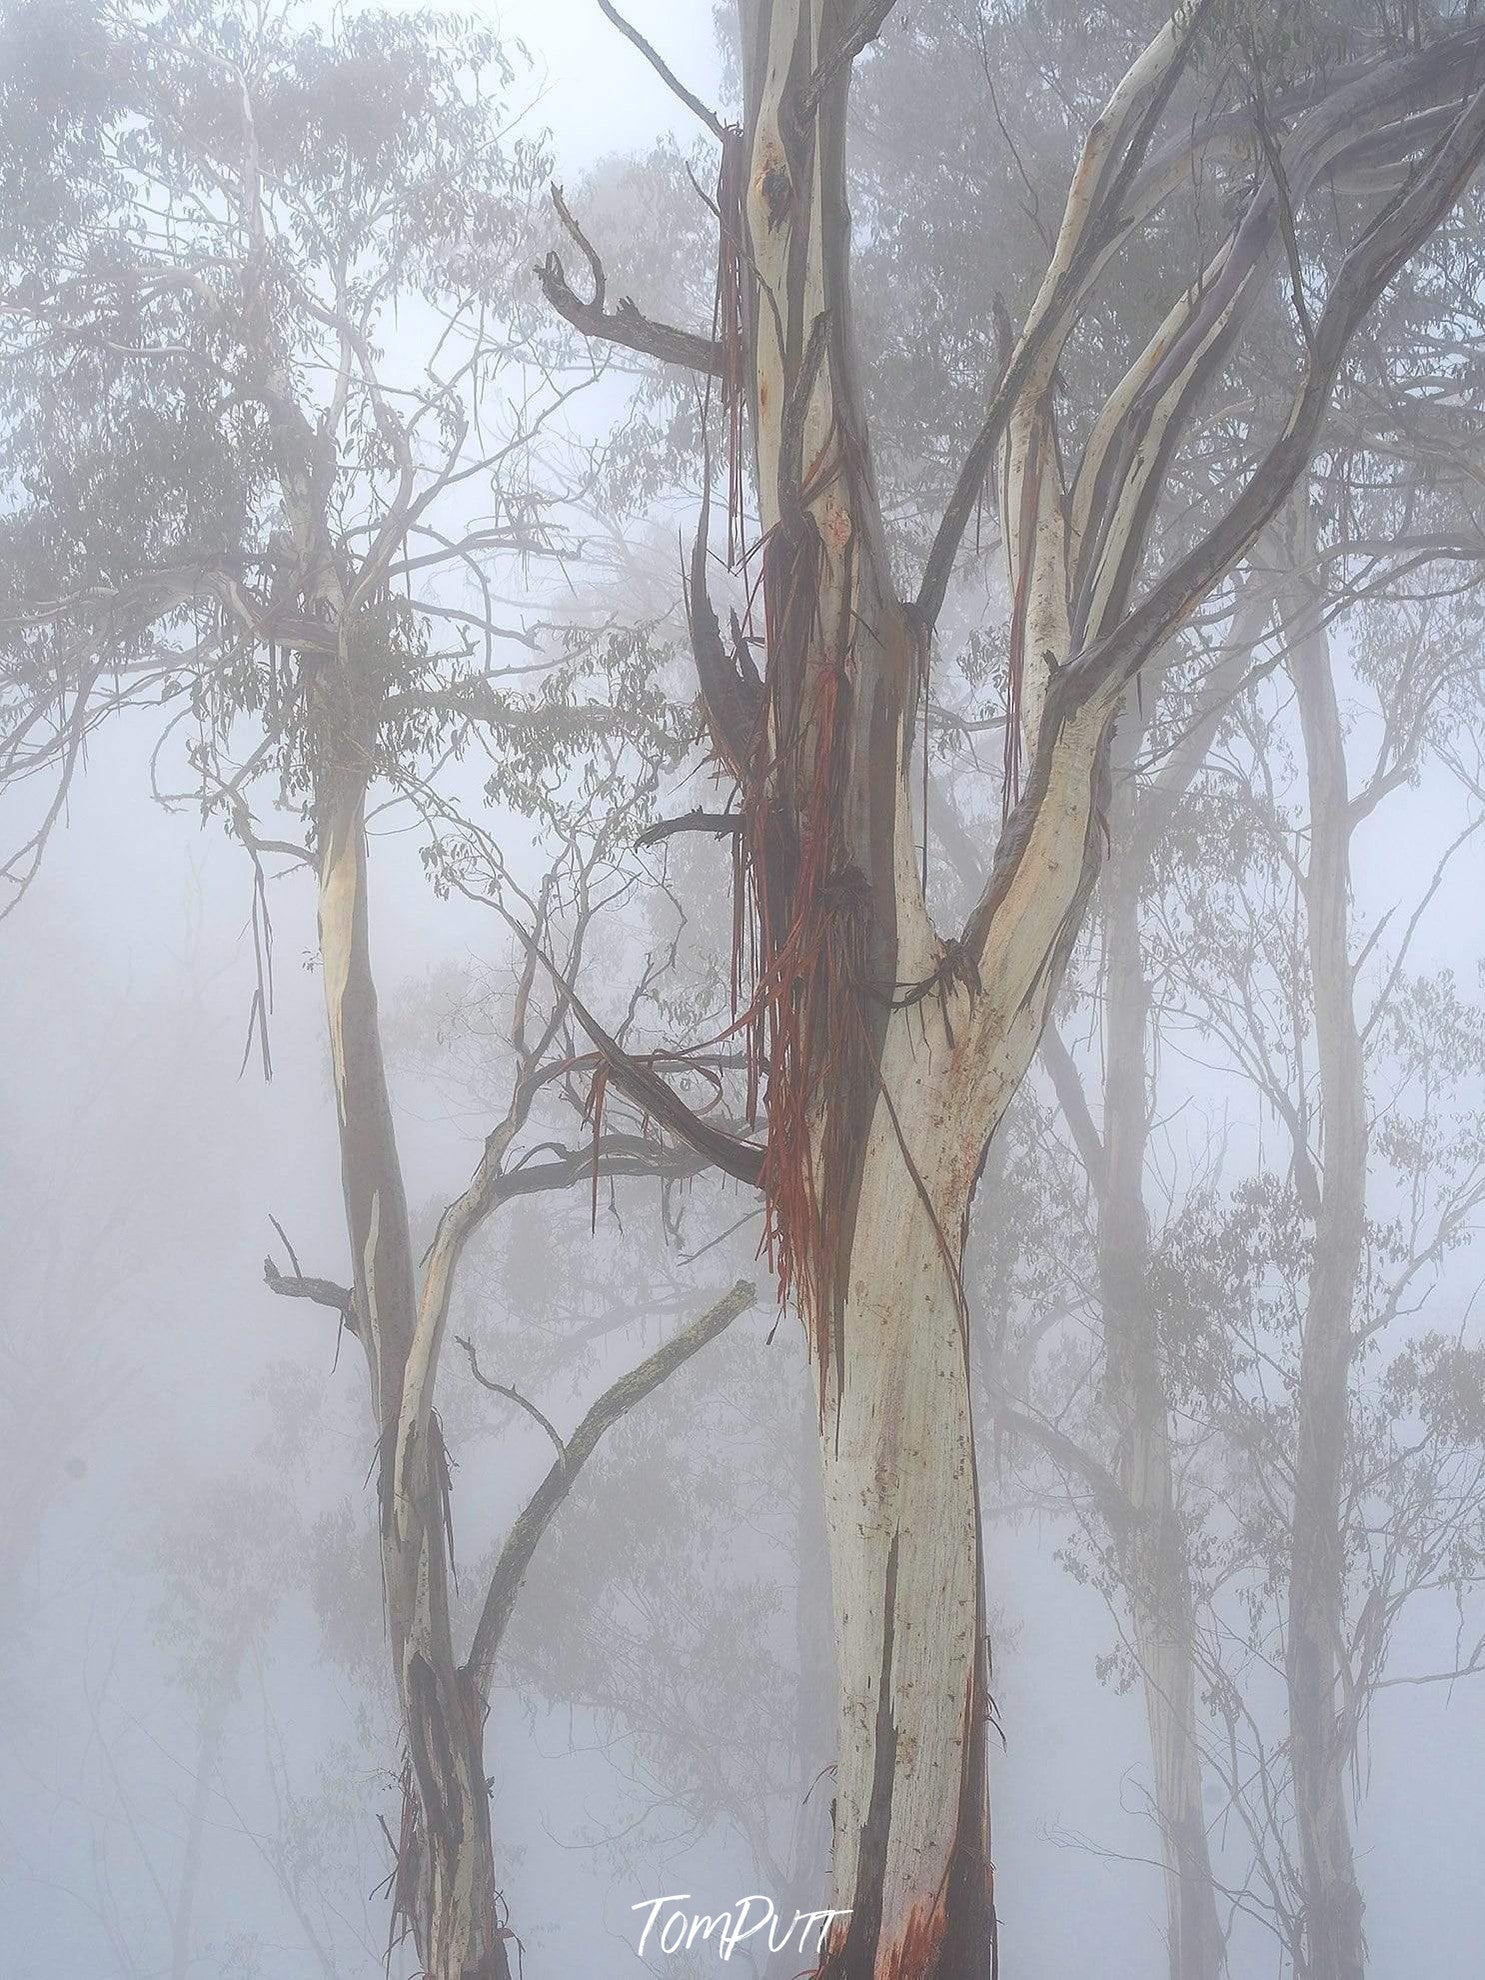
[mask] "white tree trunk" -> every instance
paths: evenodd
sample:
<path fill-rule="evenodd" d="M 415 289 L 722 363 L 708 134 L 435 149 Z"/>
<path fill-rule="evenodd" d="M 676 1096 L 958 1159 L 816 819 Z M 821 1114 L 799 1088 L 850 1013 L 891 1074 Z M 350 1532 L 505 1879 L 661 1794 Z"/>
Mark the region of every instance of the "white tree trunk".
<path fill-rule="evenodd" d="M 822 1973 L 844 1979 L 989 1974 L 993 1953 L 993 1897 L 989 1859 L 986 1736 L 989 1709 L 979 1513 L 960 1269 L 964 1219 L 979 1148 L 955 1113 L 956 1059 L 937 1003 L 894 1015 L 883 1050 L 884 1099 L 875 1108 L 862 1167 L 846 1266 L 841 1339 L 827 1371 L 821 1429 L 839 1678 L 833 1906 L 851 1914 L 834 1932 Z"/>
<path fill-rule="evenodd" d="M 1137 1660 L 1140 1665 L 1154 1780 L 1154 1806 L 1160 1831 L 1167 1913 L 1167 1951 L 1169 1980 L 1213 1980 L 1225 1970 L 1225 1950 L 1218 1917 L 1203 1802 L 1189 1618 L 1169 1598 L 1162 1614 L 1136 1604 L 1132 1627 Z"/>
<path fill-rule="evenodd" d="M 1348 1804 L 1348 1784 L 1359 1726 L 1343 1692 L 1339 1647 L 1346 1637 L 1346 1569 L 1341 1515 L 1349 1434 L 1350 1373 L 1357 1342 L 1355 1308 L 1363 1261 L 1369 1140 L 1362 1044 L 1355 1012 L 1348 936 L 1350 823 L 1344 744 L 1328 642 L 1316 602 L 1303 596 L 1284 618 L 1304 742 L 1310 816 L 1310 854 L 1304 886 L 1324 1150 L 1317 1202 L 1307 1206 L 1316 1224 L 1301 1354 L 1285 1664 L 1302 1895 L 1303 1980 L 1362 1980 L 1366 1965 L 1363 1914 Z M 1309 574 L 1302 554 L 1298 568 L 1301 588 Z"/>

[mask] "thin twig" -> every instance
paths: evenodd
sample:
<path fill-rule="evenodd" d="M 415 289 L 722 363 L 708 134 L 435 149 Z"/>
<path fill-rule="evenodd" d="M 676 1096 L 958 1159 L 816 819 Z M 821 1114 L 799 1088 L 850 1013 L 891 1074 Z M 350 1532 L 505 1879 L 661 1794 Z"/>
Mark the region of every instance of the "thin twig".
<path fill-rule="evenodd" d="M 479 1366 L 475 1346 L 470 1338 L 458 1335 L 455 1342 L 466 1352 L 474 1379 L 484 1388 L 513 1402 L 530 1416 L 543 1430 L 552 1442 L 557 1452 L 559 1463 L 565 1467 L 567 1462 L 567 1447 L 550 1419 L 533 1403 L 512 1387 L 498 1382 L 485 1375 Z"/>
<path fill-rule="evenodd" d="M 705 125 L 719 141 L 724 141 L 727 135 L 726 128 L 719 117 L 679 80 L 653 46 L 617 9 L 610 0 L 596 0 L 600 10 L 611 23 L 643 56 L 672 93 Z"/>

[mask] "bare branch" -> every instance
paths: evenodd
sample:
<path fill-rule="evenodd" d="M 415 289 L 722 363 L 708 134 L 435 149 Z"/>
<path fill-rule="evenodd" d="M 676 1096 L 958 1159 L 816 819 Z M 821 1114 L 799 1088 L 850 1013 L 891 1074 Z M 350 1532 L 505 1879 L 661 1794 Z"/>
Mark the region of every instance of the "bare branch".
<path fill-rule="evenodd" d="M 977 956 L 984 948 L 996 910 L 1019 870 L 1043 808 L 1056 758 L 1059 766 L 1080 716 L 1128 682 L 1222 577 L 1247 553 L 1280 509 L 1308 463 L 1352 337 L 1396 272 L 1450 211 L 1485 157 L 1485 90 L 1471 98 L 1411 188 L 1380 211 L 1344 259 L 1314 330 L 1287 420 L 1279 436 L 1222 519 L 1107 633 L 1070 659 L 1049 685 L 1030 781 L 998 844 L 987 889 L 965 932 L 965 945 Z"/>
<path fill-rule="evenodd" d="M 678 835 L 688 833 L 707 833 L 717 837 L 734 836 L 742 830 L 743 820 L 739 812 L 709 812 L 699 807 L 674 818 L 657 821 L 635 839 L 636 847 L 648 847 Z"/>
<path fill-rule="evenodd" d="M 723 349 L 720 341 L 645 318 L 630 297 L 621 298 L 615 311 L 606 309 L 607 279 L 600 256 L 567 207 L 560 188 L 552 186 L 551 197 L 562 224 L 585 258 L 593 281 L 593 296 L 585 302 L 568 283 L 562 262 L 554 250 L 534 270 L 545 297 L 555 311 L 587 337 L 601 339 L 672 364 L 720 379 L 723 375 Z"/>
<path fill-rule="evenodd" d="M 1107 1187 L 1108 1158 L 1103 1140 L 1093 1120 L 1083 1082 L 1071 1054 L 1056 1025 L 1049 1022 L 1041 1038 L 1041 1056 L 1051 1078 L 1061 1111 L 1078 1149 L 1080 1159 L 1096 1196 L 1103 1197 Z"/>
<path fill-rule="evenodd" d="M 596 1046 L 614 1084 L 650 1116 L 724 1172 L 758 1187 L 761 1179 L 764 1149 L 715 1127 L 698 1117 L 652 1066 L 625 1052 L 580 1000 L 575 991 L 564 985 L 575 1018 Z M 535 952 L 544 969 L 558 982 L 562 982 L 555 967 L 521 923 L 497 901 L 492 904 L 522 944 Z"/>
<path fill-rule="evenodd" d="M 1081 655 L 1067 671 L 1077 679 L 1076 698 L 1088 693 L 1091 682 L 1115 667 L 1126 679 L 1189 612 L 1220 575 L 1243 556 L 1278 511 L 1307 462 L 1351 338 L 1397 270 L 1445 217 L 1485 158 L 1485 92 L 1472 96 L 1427 168 L 1406 193 L 1388 204 L 1347 254 L 1315 328 L 1291 411 L 1283 431 L 1220 524 L 1163 578 L 1116 631 Z"/>
<path fill-rule="evenodd" d="M 726 127 L 717 115 L 681 83 L 653 46 L 637 29 L 622 16 L 610 0 L 596 0 L 600 10 L 611 23 L 644 57 L 669 90 L 722 142 L 727 137 Z"/>
<path fill-rule="evenodd" d="M 511 1530 L 492 1574 L 466 1670 L 479 1695 L 488 1702 L 495 1661 L 524 1577 L 541 1539 L 607 1429 L 664 1382 L 667 1377 L 722 1332 L 756 1301 L 754 1285 L 740 1281 L 692 1325 L 615 1383 L 590 1408 Z"/>
<path fill-rule="evenodd" d="M 844 29 L 838 46 L 821 64 L 804 89 L 801 108 L 807 113 L 813 110 L 823 92 L 841 71 L 856 60 L 870 44 L 877 40 L 897 0 L 865 0 L 856 16 Z"/>
<path fill-rule="evenodd" d="M 1126 211 L 1157 122 L 1195 46 L 1196 30 L 1211 0 L 1197 0 L 1175 12 L 1122 78 L 1089 135 L 1071 184 L 1055 253 L 1020 340 L 1014 340 L 1003 306 L 997 309 L 998 374 L 984 420 L 969 449 L 929 553 L 915 607 L 920 626 L 929 633 L 936 622 L 968 520 L 980 500 L 993 459 L 1014 409 L 1033 379 L 1048 373 L 1090 281 L 1137 219 L 1160 203 L 1177 180 L 1163 176 Z"/>
<path fill-rule="evenodd" d="M 358 1332 L 353 1291 L 327 1279 L 303 1273 L 295 1250 L 278 1220 L 270 1214 L 269 1220 L 284 1245 L 292 1269 L 287 1273 L 280 1270 L 269 1255 L 263 1262 L 264 1281 L 272 1292 L 283 1297 L 308 1299 L 338 1312 L 346 1329 L 354 1335 Z"/>

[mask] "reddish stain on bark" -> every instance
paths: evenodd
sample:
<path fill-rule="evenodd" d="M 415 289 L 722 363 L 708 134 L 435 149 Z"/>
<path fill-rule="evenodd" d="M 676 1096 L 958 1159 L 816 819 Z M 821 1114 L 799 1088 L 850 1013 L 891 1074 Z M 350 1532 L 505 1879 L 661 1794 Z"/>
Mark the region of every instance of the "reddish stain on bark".
<path fill-rule="evenodd" d="M 896 1943 L 879 1947 L 875 1980 L 923 1980 L 937 1970 L 948 1927 L 947 1910 L 940 1898 L 930 1905 L 916 1904 L 910 1911 L 901 1937 Z"/>
<path fill-rule="evenodd" d="M 850 1921 L 836 1921 L 829 1930 L 824 1959 L 812 1980 L 970 1980 L 970 1976 L 956 1974 L 938 1964 L 948 1932 L 947 1908 L 942 1897 L 930 1902 L 919 1902 L 910 1909 L 900 1936 L 891 1943 L 879 1942 L 868 1973 L 852 1973 L 844 1963 Z"/>

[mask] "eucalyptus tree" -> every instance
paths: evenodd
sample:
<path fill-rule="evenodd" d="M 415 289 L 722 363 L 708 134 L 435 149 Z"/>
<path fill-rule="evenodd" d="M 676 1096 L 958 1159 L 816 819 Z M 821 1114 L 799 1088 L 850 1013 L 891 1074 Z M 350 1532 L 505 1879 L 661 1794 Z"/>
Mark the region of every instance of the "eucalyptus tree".
<path fill-rule="evenodd" d="M 1199 1335 L 1230 1309 L 1203 1312 L 1204 1280 L 1182 1306 L 1151 1234 L 1147 1192 L 1169 1186 L 1170 1153 L 1152 1142 L 1172 1032 L 1169 1006 L 1187 996 L 1189 971 L 1202 948 L 1141 929 L 1176 866 L 1178 897 L 1199 890 L 1210 861 L 1182 863 L 1181 804 L 1194 783 L 1223 775 L 1204 759 L 1215 740 L 1226 763 L 1233 731 L 1225 703 L 1284 663 L 1301 709 L 1310 794 L 1274 829 L 1309 833 L 1313 882 L 1306 875 L 1298 904 L 1312 946 L 1313 1020 L 1301 1011 L 1303 969 L 1289 970 L 1286 997 L 1260 1001 L 1244 986 L 1251 1064 L 1268 1064 L 1313 1021 L 1322 1091 L 1306 1097 L 1302 1062 L 1282 1108 L 1286 1121 L 1323 1123 L 1341 1033 L 1353 1091 L 1341 1123 L 1365 1118 L 1360 1025 L 1345 1020 L 1356 966 L 1330 922 L 1351 896 L 1344 845 L 1382 803 L 1433 769 L 1429 788 L 1447 804 L 1451 783 L 1435 753 L 1452 723 L 1471 723 L 1476 662 L 1468 594 L 1478 575 L 1467 562 L 1418 573 L 1419 558 L 1467 541 L 1440 528 L 1439 494 L 1386 492 L 1391 515 L 1376 531 L 1393 555 L 1387 569 L 1354 529 L 1357 513 L 1379 507 L 1376 482 L 1367 497 L 1350 490 L 1332 512 L 1350 520 L 1317 532 L 1312 501 L 1300 504 L 1301 541 L 1289 525 L 1272 533 L 1221 657 L 1193 693 L 1169 695 L 1164 739 L 1138 706 L 1126 708 L 1099 917 L 1095 1009 L 1101 1069 L 1085 1069 L 1050 1028 L 1043 1051 L 1067 1139 L 1088 1182 L 1097 1327 L 1103 1349 L 1099 1409 L 1115 1429 L 1111 1451 L 1095 1431 L 1076 1440 L 1018 1397 L 999 1397 L 1000 1414 L 1090 1493 L 1088 1515 L 1106 1529 L 1105 1583 L 1128 1604 L 1131 1655 L 1150 1721 L 1154 1812 L 1167 1874 L 1171 1974 L 1215 1973 L 1223 1958 L 1204 1814 L 1201 1698 L 1212 1680 L 1196 1637 L 1202 1534 L 1188 1525 L 1175 1386 L 1185 1415 L 1202 1408 L 1179 1373 L 1192 1354 L 1175 1317 L 1162 1327 L 1162 1304 Z M 1323 1449 L 1330 1468 L 1296 1488 L 1288 1551 L 1306 1559 L 1328 1529 L 1337 1561 L 1356 1323 L 1356 1264 L 1364 1223 L 1358 1211 L 1343 1244 L 1336 1202 L 1363 1203 L 1368 1186 L 1367 1133 L 1334 1132 L 1309 1159 L 1317 1184 L 1317 1272 L 1303 1327 L 1310 1374 L 1294 1377 L 1312 1412 L 1302 1447 L 1312 1468 Z M 1310 1972 L 1334 1968 L 1339 1928 L 1327 1884 L 1345 1888 L 1344 1913 L 1361 1915 L 1344 1795 L 1355 1742 L 1332 1738 L 1333 1710 L 1295 1695 L 1291 1702 L 1304 1872 L 1296 1933 Z M 1287 1654 L 1309 1670 L 1295 1644 L 1338 1642 L 1339 1582 L 1327 1601 L 1304 1596 L 1314 1570 L 1297 1578 Z M 1328 628 L 1339 623 L 1373 656 L 1357 683 L 1362 707 L 1342 724 Z M 1348 730 L 1376 728 L 1379 748 L 1363 791 L 1344 799 Z M 1253 777 L 1266 783 L 1285 744 L 1276 727 L 1272 749 L 1253 752 Z M 1464 595 L 1464 614 L 1430 606 L 1428 589 Z M 1221 956 L 1234 981 L 1251 969 L 1228 944 Z M 1224 884 L 1218 918 L 1200 918 L 1210 934 L 1235 910 Z M 1338 1272 L 1353 1290 L 1340 1299 L 1326 1275 Z M 1361 611 L 1347 610 L 1348 589 L 1371 599 Z M 1314 1423 L 1323 1408 L 1331 1429 L 1322 1439 Z M 1349 1960 L 1361 1958 L 1353 1921 Z M 1404 664 L 1381 660 L 1393 644 Z M 1457 1151 L 1435 1150 L 1446 1169 Z M 1010 1361 L 1024 1369 L 1027 1342 Z"/>
<path fill-rule="evenodd" d="M 1103 1585 L 1128 1607 L 1131 1661 L 1144 1695 L 1151 1737 L 1152 1806 L 1166 1872 L 1168 1946 L 1172 1975 L 1215 1973 L 1224 1957 L 1203 1809 L 1203 1763 L 1190 1544 L 1180 1503 L 1182 1455 L 1169 1405 L 1167 1360 L 1182 1361 L 1181 1342 L 1155 1325 L 1147 1190 L 1168 1185 L 1168 1150 L 1149 1168 L 1158 1098 L 1152 1067 L 1164 1029 L 1151 1018 L 1165 979 L 1152 980 L 1142 920 L 1180 848 L 1161 843 L 1213 740 L 1223 732 L 1226 700 L 1278 663 L 1262 638 L 1297 582 L 1324 626 L 1394 627 L 1397 615 L 1352 620 L 1358 604 L 1465 594 L 1465 627 L 1379 694 L 1386 776 L 1364 808 L 1417 776 L 1419 750 L 1440 696 L 1459 715 L 1459 683 L 1475 665 L 1466 632 L 1482 546 L 1477 492 L 1468 464 L 1480 436 L 1478 271 L 1466 232 L 1453 228 L 1427 245 L 1353 348 L 1347 382 L 1310 472 L 1312 527 L 1304 567 L 1278 524 L 1255 549 L 1236 609 L 1215 626 L 1200 614 L 1125 702 L 1108 815 L 1110 854 L 1103 876 L 1091 986 L 1099 1066 L 1076 1066 L 1054 1028 L 1045 1041 L 1046 1068 L 1088 1189 L 1089 1282 L 1099 1290 L 1087 1316 L 1099 1340 L 1101 1416 L 1118 1427 L 1112 1450 L 1095 1433 L 1076 1440 L 1003 1386 L 1024 1379 L 1033 1327 L 992 1378 L 994 1421 L 1015 1428 L 1055 1462 L 1084 1498 L 1082 1516 L 1106 1532 Z M 1022 178 L 1022 222 L 1033 222 L 1039 185 L 1045 199 L 1045 134 L 993 101 L 991 109 Z M 936 830 L 961 881 L 973 863 L 974 845 L 944 793 L 935 803 Z M 1182 496 L 1195 500 L 1201 479 L 1225 472 L 1221 447 L 1208 447 L 1182 462 Z M 1259 360 L 1223 394 L 1224 414 L 1242 396 L 1251 412 L 1269 387 Z M 1042 1325 L 1050 1324 L 1068 1295 L 1059 1287 L 1045 1299 Z M 1000 1216 L 996 1239 L 1014 1249 L 1026 1237 Z M 942 63 L 932 73 L 932 88 L 954 89 Z M 1071 1214 L 1055 1184 L 1047 1202 Z M 1307 692 L 1326 671 L 1310 661 Z M 1052 1176 L 1067 1151 L 1049 1156 Z M 1082 1025 L 1075 999 L 1067 1022 Z"/>
<path fill-rule="evenodd" d="M 743 1028 L 767 1102 L 768 1139 L 710 1151 L 763 1192 L 773 1261 L 804 1312 L 818 1383 L 839 1676 L 833 1903 L 844 1913 L 824 1956 L 826 1975 L 982 1972 L 994 1939 L 987 1795 L 985 1605 L 961 1271 L 964 1223 L 986 1148 L 1031 1059 L 1100 859 L 1106 739 L 1127 686 L 1197 606 L 1224 590 L 1307 466 L 1351 341 L 1392 278 L 1462 198 L 1485 149 L 1480 31 L 1470 26 L 1401 43 L 1380 16 L 1348 19 L 1335 50 L 1287 34 L 1281 75 L 1274 16 L 1230 17 L 1207 5 L 1128 25 L 1102 114 L 1086 123 L 1048 92 L 1047 115 L 1080 123 L 1081 150 L 1033 300 L 982 383 L 977 422 L 915 585 L 895 573 L 867 423 L 866 362 L 852 326 L 847 115 L 853 70 L 891 21 L 892 6 L 775 0 L 740 5 L 743 121 L 733 132 L 603 0 L 608 13 L 694 109 L 721 149 L 716 334 L 647 320 L 629 300 L 610 307 L 604 262 L 569 215 L 593 282 L 585 296 L 553 254 L 540 270 L 553 307 L 592 335 L 697 370 L 729 407 L 735 451 L 746 414 L 755 468 L 762 631 L 739 621 L 729 644 L 709 603 L 705 521 L 690 568 L 691 635 L 715 753 L 741 799 L 730 819 L 701 821 L 735 837 L 756 965 Z M 992 479 L 1010 568 L 1009 814 L 974 913 L 948 940 L 933 928 L 917 857 L 910 781 L 913 735 L 936 625 L 968 525 Z M 1276 404 L 1242 426 L 1224 495 L 1176 533 L 1160 530 L 1162 490 L 1251 314 L 1286 279 L 1299 340 Z M 1118 250 L 1164 220 L 1190 252 L 1153 336 L 1120 312 Z M 1086 401 L 1075 383 L 1080 319 L 1125 345 L 1111 390 Z M 654 1072 L 608 1049 L 607 1077 L 653 1095 Z"/>
<path fill-rule="evenodd" d="M 1118 1590 L 1128 1604 L 1128 1630 L 1148 1723 L 1154 1816 L 1165 1877 L 1168 1957 L 1171 1980 L 1209 1980 L 1224 1970 L 1227 1930 L 1220 1917 L 1204 1795 L 1193 1589 L 1165 1354 L 1151 1295 L 1152 1243 L 1147 1199 L 1155 1100 L 1148 1061 L 1152 998 L 1141 933 L 1141 892 L 1157 862 L 1157 841 L 1214 735 L 1225 700 L 1249 656 L 1237 641 L 1209 676 L 1179 747 L 1146 782 L 1136 776 L 1139 746 L 1149 729 L 1127 708 L 1110 823 L 1115 846 L 1105 869 L 1099 905 L 1101 1089 L 1092 1107 L 1079 1069 L 1055 1025 L 1046 1032 L 1044 1056 L 1067 1130 L 1086 1174 L 1091 1205 L 1092 1270 L 1104 1364 L 1100 1400 L 1112 1430 L 1111 1449 L 1085 1437 L 1072 1454 L 1078 1486 L 1091 1492 L 1095 1515 L 1105 1527 Z M 1071 1453 L 1065 1424 L 1055 1430 L 1019 1396 L 1003 1400 L 1002 1417 L 1065 1466 Z M 1234 620 L 1252 619 L 1252 600 Z"/>
<path fill-rule="evenodd" d="M 30 882 L 92 736 L 148 733 L 157 791 L 220 825 L 249 858 L 258 977 L 249 1040 L 270 1068 L 271 880 L 304 869 L 313 874 L 351 1279 L 343 1287 L 279 1260 L 268 1275 L 278 1290 L 324 1301 L 365 1352 L 375 1441 L 379 1547 L 393 1679 L 408 1757 L 394 1903 L 438 1980 L 489 1980 L 509 1970 L 482 1744 L 491 1663 L 540 1518 L 528 1521 L 494 1586 L 471 1654 L 457 1651 L 450 1613 L 449 1471 L 434 1398 L 455 1274 L 471 1235 L 509 1197 L 580 1173 L 572 1161 L 509 1173 L 567 1011 L 562 970 L 548 993 L 531 949 L 514 1026 L 515 1085 L 466 1189 L 444 1211 L 419 1269 L 381 1035 L 369 913 L 368 806 L 401 796 L 439 817 L 471 794 L 463 760 L 486 758 L 485 806 L 516 845 L 555 826 L 562 873 L 532 905 L 531 943 L 552 943 L 654 774 L 692 726 L 664 694 L 663 653 L 641 632 L 566 636 L 523 598 L 543 563 L 573 555 L 592 463 L 565 422 L 571 397 L 598 374 L 534 331 L 510 277 L 528 263 L 528 202 L 547 170 L 540 146 L 521 134 L 519 63 L 493 34 L 460 21 L 369 11 L 338 17 L 189 0 L 159 9 L 9 4 L 3 19 L 4 384 L 0 685 L 7 789 L 43 793 L 5 873 L 17 897 Z M 567 1444 L 543 1503 L 549 1516 L 608 1419 L 599 1413 Z M 599 1162 L 664 1161 L 648 1146 L 599 1150 Z M 578 844 L 596 801 L 601 829 Z"/>

